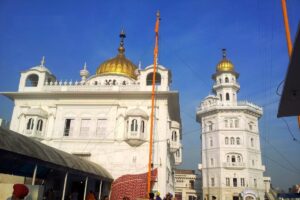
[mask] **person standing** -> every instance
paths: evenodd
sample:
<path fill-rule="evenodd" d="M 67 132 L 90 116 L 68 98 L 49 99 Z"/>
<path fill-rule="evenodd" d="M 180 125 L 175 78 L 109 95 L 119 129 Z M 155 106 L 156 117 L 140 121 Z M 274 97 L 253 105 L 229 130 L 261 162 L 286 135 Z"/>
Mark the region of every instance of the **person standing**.
<path fill-rule="evenodd" d="M 154 200 L 154 194 L 155 193 L 151 192 L 149 194 L 149 200 Z"/>
<path fill-rule="evenodd" d="M 86 200 L 96 200 L 95 196 L 93 192 L 94 191 L 90 191 L 86 197 Z"/>
<path fill-rule="evenodd" d="M 29 191 L 29 190 L 26 185 L 22 184 L 14 184 L 13 186 L 13 190 L 12 197 L 10 198 L 7 199 L 9 200 L 22 200 L 28 195 Z"/>
<path fill-rule="evenodd" d="M 160 196 L 160 193 L 158 191 L 156 194 L 156 199 L 154 200 L 162 200 Z"/>

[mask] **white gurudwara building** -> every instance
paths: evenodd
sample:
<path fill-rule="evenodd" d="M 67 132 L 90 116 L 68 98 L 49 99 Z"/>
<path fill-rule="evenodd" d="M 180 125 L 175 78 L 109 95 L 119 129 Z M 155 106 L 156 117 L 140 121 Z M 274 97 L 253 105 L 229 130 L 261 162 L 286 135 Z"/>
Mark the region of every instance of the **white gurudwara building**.
<path fill-rule="evenodd" d="M 216 72 L 212 77 L 214 81 L 213 89 L 214 95 L 207 96 L 201 103 L 197 111 L 197 121 L 201 124 L 202 132 L 202 163 L 198 168 L 202 171 L 203 183 L 203 199 L 209 200 L 214 199 L 230 200 L 245 199 L 249 200 L 256 199 L 264 200 L 266 184 L 271 180 L 267 177 L 262 177 L 266 167 L 262 164 L 258 119 L 262 116 L 263 112 L 262 108 L 247 101 L 238 101 L 238 94 L 240 87 L 237 81 L 239 74 L 234 70 L 234 66 L 226 57 L 226 50 L 223 48 L 223 59 L 217 64 Z"/>
<path fill-rule="evenodd" d="M 149 142 L 153 64 L 143 69 L 139 68 L 125 57 L 124 39 L 125 35 L 123 31 L 120 35 L 121 40 L 117 56 L 104 62 L 97 68 L 96 73 L 90 76 L 86 64 L 80 72 L 81 81 L 61 81 L 46 67 L 44 57 L 40 65 L 31 68 L 22 72 L 20 77 L 19 88 L 17 92 L 2 92 L 2 94 L 14 101 L 14 105 L 10 129 L 26 136 L 34 138 L 46 144 L 94 162 L 108 170 L 115 179 L 126 174 L 139 174 L 148 172 Z M 181 122 L 179 106 L 179 92 L 170 90 L 171 80 L 171 71 L 161 65 L 158 65 L 156 77 L 156 90 L 153 153 L 153 169 L 157 168 L 158 176 L 153 188 L 163 194 L 170 192 L 174 193 L 174 167 L 182 162 L 181 127 Z"/>

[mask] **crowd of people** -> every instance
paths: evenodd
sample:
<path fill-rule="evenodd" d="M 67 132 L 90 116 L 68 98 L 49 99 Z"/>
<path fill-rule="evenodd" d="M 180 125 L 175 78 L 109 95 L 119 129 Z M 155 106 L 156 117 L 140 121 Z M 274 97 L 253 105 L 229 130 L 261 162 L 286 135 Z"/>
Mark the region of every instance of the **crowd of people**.
<path fill-rule="evenodd" d="M 176 200 L 176 199 L 171 193 L 167 193 L 165 197 L 163 199 L 160 197 L 160 193 L 158 192 L 155 193 L 151 192 L 149 194 L 149 200 Z M 121 200 L 130 200 L 130 198 L 126 196 Z"/>
<path fill-rule="evenodd" d="M 165 197 L 163 199 L 160 197 L 160 193 L 158 192 L 157 191 L 155 195 L 152 191 L 150 194 L 149 192 L 149 200 L 176 200 L 176 199 L 171 193 L 167 193 Z"/>
<path fill-rule="evenodd" d="M 14 184 L 13 189 L 12 197 L 7 200 L 22 200 L 26 197 L 29 192 L 29 190 L 26 185 L 22 184 Z M 171 193 L 167 193 L 165 197 L 163 199 L 160 197 L 160 193 L 158 192 L 154 193 L 152 192 L 150 193 L 149 194 L 149 200 L 176 200 L 176 199 Z M 95 200 L 97 199 L 93 191 L 89 191 L 89 192 L 86 196 L 86 200 Z M 103 197 L 105 198 L 101 198 L 104 200 L 108 200 L 110 198 L 107 196 Z M 124 198 L 123 196 L 123 200 L 130 200 L 130 198 L 125 196 Z M 50 196 L 49 197 L 51 198 L 47 198 L 47 199 L 51 199 L 52 189 L 49 193 Z M 70 200 L 73 200 L 72 196 L 69 196 Z"/>

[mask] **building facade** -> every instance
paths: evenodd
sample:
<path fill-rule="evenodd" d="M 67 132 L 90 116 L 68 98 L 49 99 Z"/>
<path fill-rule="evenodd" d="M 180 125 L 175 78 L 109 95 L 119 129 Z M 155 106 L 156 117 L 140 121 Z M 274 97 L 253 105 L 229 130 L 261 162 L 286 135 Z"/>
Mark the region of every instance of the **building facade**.
<path fill-rule="evenodd" d="M 198 175 L 197 174 L 196 175 L 194 170 L 188 170 L 180 169 L 176 169 L 175 172 L 175 196 L 177 200 L 196 200 L 200 199 L 201 194 L 200 193 L 200 179 Z"/>
<path fill-rule="evenodd" d="M 152 65 L 142 69 L 138 67 L 125 57 L 124 39 L 125 35 L 122 31 L 120 35 L 121 40 L 117 56 L 100 64 L 95 74 L 89 75 L 86 64 L 80 72 L 81 80 L 77 81 L 61 81 L 46 67 L 44 57 L 40 65 L 31 68 L 21 73 L 18 92 L 7 92 L 1 93 L 15 102 L 11 122 L 10 129 L 22 134 L 36 139 L 46 144 L 99 164 L 109 171 L 115 179 L 125 174 L 140 174 L 148 171 L 151 103 L 151 96 L 153 69 Z M 174 167 L 182 162 L 181 125 L 178 91 L 170 91 L 171 81 L 171 71 L 159 64 L 156 74 L 156 92 L 153 142 L 153 169 L 157 168 L 158 172 L 157 180 L 152 189 L 160 191 L 163 195 L 167 192 L 174 192 Z"/>
<path fill-rule="evenodd" d="M 245 101 L 238 101 L 238 94 L 240 86 L 237 81 L 239 74 L 235 71 L 234 66 L 226 57 L 226 51 L 224 48 L 223 53 L 223 59 L 217 64 L 216 72 L 212 77 L 214 81 L 213 90 L 214 94 L 206 97 L 201 103 L 197 110 L 197 121 L 201 124 L 202 152 L 202 163 L 198 168 L 202 171 L 203 183 L 203 198 L 207 200 L 214 199 L 230 200 L 245 199 L 264 199 L 265 191 L 265 186 L 263 174 L 265 167 L 262 163 L 258 120 L 262 116 L 263 112 L 262 108 L 252 103 Z"/>

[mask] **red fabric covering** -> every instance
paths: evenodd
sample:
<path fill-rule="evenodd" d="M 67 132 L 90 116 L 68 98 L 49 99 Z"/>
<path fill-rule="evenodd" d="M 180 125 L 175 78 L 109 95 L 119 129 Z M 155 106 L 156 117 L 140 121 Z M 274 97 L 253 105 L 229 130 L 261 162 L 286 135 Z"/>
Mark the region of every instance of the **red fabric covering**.
<path fill-rule="evenodd" d="M 14 196 L 19 198 L 22 199 L 29 193 L 29 189 L 23 184 L 14 184 L 13 187 L 13 194 Z"/>
<path fill-rule="evenodd" d="M 130 200 L 134 200 L 137 198 L 146 198 L 148 197 L 147 190 L 147 173 L 142 173 L 144 174 L 128 175 L 124 175 L 118 178 L 113 182 L 111 190 L 111 195 L 110 199 L 113 200 L 122 200 L 125 196 L 130 198 Z M 155 181 L 157 177 L 157 168 L 153 170 L 152 169 L 151 178 L 151 182 Z"/>

